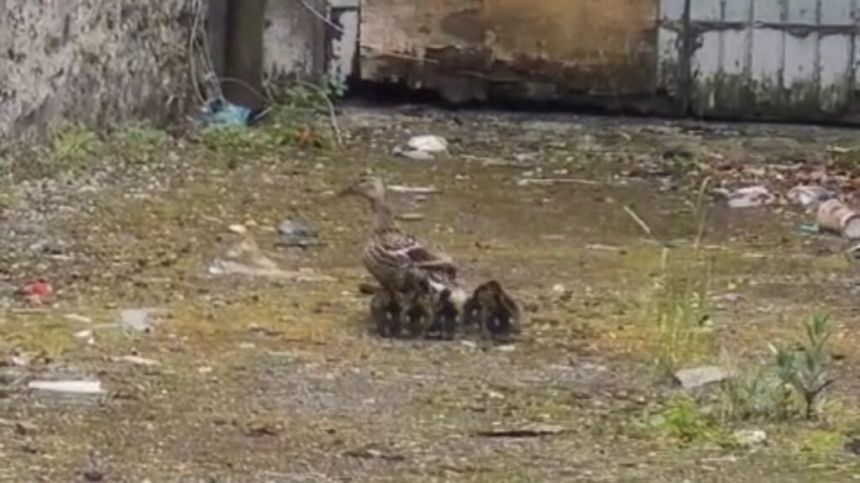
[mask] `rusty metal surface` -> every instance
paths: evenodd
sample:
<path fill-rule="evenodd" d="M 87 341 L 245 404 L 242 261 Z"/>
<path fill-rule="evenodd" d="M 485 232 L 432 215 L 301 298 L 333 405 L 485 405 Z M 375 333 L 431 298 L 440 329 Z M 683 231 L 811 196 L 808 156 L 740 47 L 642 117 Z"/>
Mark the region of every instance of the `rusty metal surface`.
<path fill-rule="evenodd" d="M 656 82 L 657 0 L 424 0 L 420 2 L 401 0 L 366 0 L 362 3 L 361 26 L 361 77 L 366 80 L 405 82 L 411 86 L 455 90 L 462 98 L 481 98 L 491 91 L 508 87 L 534 97 L 554 98 L 575 94 L 595 96 L 643 95 L 652 93 Z"/>

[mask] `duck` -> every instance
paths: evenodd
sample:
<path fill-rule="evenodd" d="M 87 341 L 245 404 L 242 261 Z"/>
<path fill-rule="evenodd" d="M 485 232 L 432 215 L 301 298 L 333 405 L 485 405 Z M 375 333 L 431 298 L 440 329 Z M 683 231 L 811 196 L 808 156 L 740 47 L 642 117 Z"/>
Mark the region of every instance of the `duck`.
<path fill-rule="evenodd" d="M 365 268 L 384 289 L 399 293 L 408 292 L 417 280 L 425 281 L 431 292 L 437 297 L 444 293 L 446 298 L 461 308 L 468 297 L 458 281 L 458 268 L 452 257 L 439 248 L 430 246 L 411 234 L 402 230 L 396 222 L 393 209 L 388 202 L 386 186 L 380 177 L 369 175 L 363 175 L 336 195 L 340 197 L 355 196 L 367 200 L 371 214 L 371 227 L 369 237 L 363 249 L 361 259 Z"/>

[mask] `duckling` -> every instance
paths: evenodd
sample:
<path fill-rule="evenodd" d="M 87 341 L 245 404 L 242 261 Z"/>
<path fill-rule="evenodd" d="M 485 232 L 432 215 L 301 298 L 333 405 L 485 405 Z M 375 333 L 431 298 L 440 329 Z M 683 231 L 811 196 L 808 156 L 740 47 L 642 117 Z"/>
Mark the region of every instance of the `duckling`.
<path fill-rule="evenodd" d="M 451 257 L 439 250 L 430 248 L 413 236 L 402 231 L 395 222 L 392 207 L 387 203 L 385 186 L 380 178 L 367 175 L 362 177 L 341 192 L 338 196 L 358 196 L 368 201 L 372 215 L 372 226 L 370 235 L 362 254 L 362 262 L 370 274 L 385 288 L 398 292 L 407 291 L 410 277 L 426 280 L 432 292 L 436 295 L 447 288 L 451 293 L 451 299 L 461 306 L 465 302 L 466 294 L 457 281 L 457 268 Z"/>
<path fill-rule="evenodd" d="M 428 332 L 428 336 L 433 337 L 435 336 L 447 340 L 453 340 L 456 334 L 456 329 L 458 321 L 459 313 L 455 305 L 451 299 L 451 291 L 445 288 L 439 295 L 433 307 L 433 322 L 431 327 Z"/>
<path fill-rule="evenodd" d="M 416 337 L 425 335 L 432 322 L 433 300 L 433 295 L 428 282 L 425 278 L 420 278 L 410 273 L 407 278 L 406 290 L 400 295 L 403 302 L 401 308 L 402 319 L 405 323 L 410 336 Z"/>
<path fill-rule="evenodd" d="M 495 280 L 491 280 L 476 288 L 472 295 L 464 305 L 464 325 L 478 324 L 482 334 L 486 338 L 506 340 L 512 336 L 520 333 L 520 310 L 517 304 L 504 290 L 499 282 Z"/>
<path fill-rule="evenodd" d="M 398 337 L 402 328 L 402 308 L 401 297 L 395 292 L 383 288 L 379 288 L 374 291 L 370 304 L 371 320 L 376 327 L 378 334 L 383 337 Z"/>

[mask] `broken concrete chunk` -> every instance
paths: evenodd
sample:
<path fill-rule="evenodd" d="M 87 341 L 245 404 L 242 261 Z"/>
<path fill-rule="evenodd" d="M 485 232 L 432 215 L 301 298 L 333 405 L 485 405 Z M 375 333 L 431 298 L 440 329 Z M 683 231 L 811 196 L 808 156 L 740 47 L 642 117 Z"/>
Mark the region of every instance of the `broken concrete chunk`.
<path fill-rule="evenodd" d="M 683 388 L 689 390 L 698 388 L 725 380 L 731 378 L 731 373 L 725 369 L 717 366 L 703 366 L 701 367 L 677 370 L 674 375 L 675 379 L 681 384 Z"/>

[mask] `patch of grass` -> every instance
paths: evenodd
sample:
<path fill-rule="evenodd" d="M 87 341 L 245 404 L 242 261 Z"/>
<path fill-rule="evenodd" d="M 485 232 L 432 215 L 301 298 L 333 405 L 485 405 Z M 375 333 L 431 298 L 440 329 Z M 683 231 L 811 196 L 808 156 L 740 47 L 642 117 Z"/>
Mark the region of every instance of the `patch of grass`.
<path fill-rule="evenodd" d="M 654 324 L 655 336 L 653 342 L 655 363 L 661 372 L 668 374 L 687 364 L 701 361 L 712 355 L 714 346 L 712 330 L 707 326 L 708 318 L 707 304 L 710 281 L 710 263 L 697 257 L 695 260 L 673 261 L 669 259 L 669 250 L 665 249 L 660 272 L 655 280 L 650 308 L 650 317 Z"/>
<path fill-rule="evenodd" d="M 93 158 L 97 157 L 103 146 L 103 142 L 96 132 L 79 124 L 66 124 L 57 129 L 50 142 L 50 159 L 57 164 L 57 168 L 68 170 L 76 170 L 84 168 L 89 165 Z"/>
<path fill-rule="evenodd" d="M 112 139 L 114 147 L 119 151 L 120 156 L 128 162 L 135 164 L 139 163 L 144 164 L 154 160 L 165 152 L 166 147 L 170 144 L 171 138 L 167 133 L 146 123 L 132 123 L 121 128 Z"/>
<path fill-rule="evenodd" d="M 722 445 L 731 445 L 731 435 L 719 424 L 719 420 L 689 396 L 677 396 L 663 405 L 659 412 L 647 417 L 645 423 L 646 427 L 657 434 L 677 440 L 683 443 L 706 442 L 712 442 Z"/>
<path fill-rule="evenodd" d="M 735 377 L 722 383 L 717 399 L 718 410 L 724 420 L 737 421 L 752 420 L 782 422 L 799 415 L 807 419 L 814 419 L 821 414 L 824 404 L 824 392 L 834 381 L 829 372 L 826 345 L 831 333 L 829 316 L 817 313 L 804 324 L 806 340 L 798 344 L 796 348 L 779 348 L 772 346 L 773 359 L 764 366 L 743 371 L 735 371 Z"/>
<path fill-rule="evenodd" d="M 784 421 L 791 415 L 792 396 L 789 389 L 785 386 L 771 366 L 765 366 L 735 372 L 735 377 L 723 382 L 717 395 L 716 402 L 716 411 L 724 422 L 750 421 Z"/>

